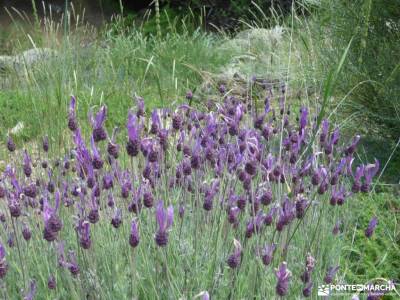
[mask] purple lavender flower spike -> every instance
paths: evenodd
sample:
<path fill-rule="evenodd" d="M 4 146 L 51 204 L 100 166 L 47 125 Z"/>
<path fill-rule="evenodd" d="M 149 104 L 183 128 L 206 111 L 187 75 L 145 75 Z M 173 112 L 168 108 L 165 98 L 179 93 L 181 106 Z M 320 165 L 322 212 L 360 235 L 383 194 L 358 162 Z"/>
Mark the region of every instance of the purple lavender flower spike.
<path fill-rule="evenodd" d="M 340 233 L 341 222 L 339 219 L 335 224 L 334 229 L 333 227 L 332 234 L 335 235 L 336 235 Z"/>
<path fill-rule="evenodd" d="M 151 125 L 150 133 L 156 135 L 157 135 L 159 131 L 161 128 L 161 123 L 160 118 L 158 114 L 157 110 L 153 110 L 151 117 L 152 124 Z"/>
<path fill-rule="evenodd" d="M 137 106 L 137 110 L 136 115 L 138 118 L 142 116 L 144 116 L 145 110 L 145 106 L 144 99 L 141 97 L 137 96 L 136 98 L 135 96 Z"/>
<path fill-rule="evenodd" d="M 24 174 L 28 177 L 30 177 L 32 173 L 31 163 L 31 159 L 29 155 L 25 149 L 24 152 L 24 159 L 23 168 Z"/>
<path fill-rule="evenodd" d="M 221 94 L 225 94 L 226 90 L 226 88 L 224 84 L 221 84 L 218 89 Z"/>
<path fill-rule="evenodd" d="M 366 230 L 365 231 L 365 236 L 368 238 L 372 237 L 373 234 L 377 225 L 378 225 L 378 219 L 375 217 L 373 217 L 370 221 L 368 226 Z"/>
<path fill-rule="evenodd" d="M 278 231 L 282 231 L 284 226 L 288 225 L 295 217 L 296 215 L 296 204 L 291 202 L 287 196 L 285 196 L 285 200 L 283 202 L 282 207 L 280 211 L 280 215 L 276 224 L 276 227 Z"/>
<path fill-rule="evenodd" d="M 304 130 L 307 125 L 308 113 L 308 109 L 306 107 L 302 107 L 301 109 L 301 113 L 300 122 L 299 131 L 300 133 Z"/>
<path fill-rule="evenodd" d="M 342 174 L 344 168 L 347 162 L 347 160 L 346 158 L 342 158 L 340 162 L 331 176 L 330 180 L 330 184 L 332 185 L 336 185 L 338 183 L 340 174 Z"/>
<path fill-rule="evenodd" d="M 99 151 L 96 146 L 94 137 L 92 135 L 91 139 L 91 143 L 92 157 L 92 164 L 95 170 L 96 169 L 100 169 L 102 168 L 104 163 L 102 159 Z"/>
<path fill-rule="evenodd" d="M 351 155 L 355 152 L 357 145 L 358 144 L 361 137 L 359 136 L 361 135 L 356 135 L 353 139 L 351 145 L 347 148 L 346 148 L 344 152 L 347 156 Z"/>
<path fill-rule="evenodd" d="M 181 116 L 177 113 L 175 113 L 172 118 L 172 128 L 177 131 L 179 131 L 182 127 L 182 123 L 183 121 Z"/>
<path fill-rule="evenodd" d="M 234 269 L 238 267 L 241 261 L 242 251 L 242 247 L 239 241 L 235 239 L 234 240 L 234 252 L 228 257 L 227 262 L 228 266 L 232 269 Z"/>
<path fill-rule="evenodd" d="M 185 205 L 182 203 L 180 203 L 179 207 L 178 214 L 181 219 L 184 217 L 185 211 Z"/>
<path fill-rule="evenodd" d="M 272 261 L 274 252 L 275 252 L 276 246 L 276 244 L 271 244 L 269 245 L 265 245 L 265 246 L 262 250 L 261 256 L 263 264 L 266 266 L 270 265 Z"/>
<path fill-rule="evenodd" d="M 81 245 L 83 249 L 88 249 L 91 247 L 91 243 L 90 230 L 90 223 L 86 221 L 84 221 L 79 225 L 80 237 L 80 245 Z"/>
<path fill-rule="evenodd" d="M 134 218 L 131 223 L 131 229 L 129 239 L 129 243 L 133 249 L 134 248 L 137 247 L 139 243 L 140 239 L 138 228 L 138 225 L 136 220 Z"/>
<path fill-rule="evenodd" d="M 246 226 L 245 237 L 248 238 L 252 237 L 253 233 L 255 232 L 255 228 L 254 221 L 252 218 L 250 221 L 249 220 Z"/>
<path fill-rule="evenodd" d="M 117 208 L 113 217 L 111 221 L 112 226 L 117 229 L 122 223 L 122 210 L 118 208 Z"/>
<path fill-rule="evenodd" d="M 319 185 L 321 182 L 323 178 L 322 178 L 323 176 L 322 171 L 322 167 L 317 167 L 319 168 L 315 170 L 314 173 L 311 178 L 311 183 L 315 186 Z"/>
<path fill-rule="evenodd" d="M 228 222 L 231 224 L 236 224 L 238 221 L 238 216 L 240 212 L 241 211 L 239 207 L 236 206 L 234 207 L 229 208 L 228 215 Z"/>
<path fill-rule="evenodd" d="M 23 188 L 23 191 L 26 196 L 31 198 L 35 198 L 37 194 L 37 188 L 35 183 L 32 183 L 28 185 Z"/>
<path fill-rule="evenodd" d="M 31 238 L 32 234 L 30 228 L 29 229 L 28 225 L 25 224 L 23 225 L 22 234 L 25 241 L 29 241 Z"/>
<path fill-rule="evenodd" d="M 314 284 L 310 281 L 303 290 L 303 296 L 306 297 L 310 297 L 312 292 L 313 285 Z"/>
<path fill-rule="evenodd" d="M 49 143 L 48 136 L 45 136 L 43 139 L 42 145 L 43 147 L 44 152 L 48 152 L 49 148 Z"/>
<path fill-rule="evenodd" d="M 77 263 L 75 252 L 71 251 L 69 251 L 69 260 L 67 264 L 68 269 L 73 276 L 78 276 L 80 271 L 79 265 Z"/>
<path fill-rule="evenodd" d="M 274 217 L 277 211 L 277 209 L 278 208 L 274 207 L 269 210 L 271 211 L 269 211 L 264 219 L 264 223 L 266 226 L 270 226 L 272 224 L 273 220 Z"/>
<path fill-rule="evenodd" d="M 373 177 L 376 175 L 379 170 L 380 164 L 379 166 L 379 161 L 375 159 L 375 164 L 369 164 L 365 167 L 364 172 L 365 181 L 364 184 L 361 185 L 361 191 L 365 193 L 366 193 L 370 190 L 370 186 L 372 182 Z"/>
<path fill-rule="evenodd" d="M 74 132 L 75 131 L 78 129 L 78 125 L 76 117 L 76 98 L 73 96 L 72 96 L 70 101 L 68 117 L 68 128 L 72 131 Z"/>
<path fill-rule="evenodd" d="M 322 122 L 322 130 L 320 136 L 320 140 L 321 144 L 324 144 L 326 141 L 328 134 L 329 128 L 329 124 L 328 120 L 324 119 Z"/>
<path fill-rule="evenodd" d="M 329 142 L 325 143 L 324 147 L 324 151 L 326 155 L 331 155 L 333 153 L 334 145 L 338 139 L 339 133 L 338 129 L 337 127 L 331 135 Z"/>
<path fill-rule="evenodd" d="M 65 242 L 63 241 L 59 241 L 61 242 L 57 243 L 57 258 L 59 267 L 63 267 L 63 268 L 67 267 L 67 262 L 65 258 Z"/>
<path fill-rule="evenodd" d="M 271 203 L 273 199 L 273 195 L 271 190 L 270 189 L 266 189 L 259 197 L 259 199 L 261 203 L 262 204 L 266 206 L 267 206 Z"/>
<path fill-rule="evenodd" d="M 112 174 L 108 173 L 106 173 L 105 175 L 104 173 L 103 180 L 103 189 L 108 190 L 112 188 L 113 188 L 114 184 L 113 182 L 113 178 Z"/>
<path fill-rule="evenodd" d="M 50 275 L 47 282 L 48 289 L 53 290 L 56 288 L 56 277 L 55 279 L 54 275 Z"/>
<path fill-rule="evenodd" d="M 282 262 L 279 267 L 280 268 L 276 269 L 275 274 L 277 278 L 276 292 L 279 296 L 283 297 L 284 296 L 288 293 L 289 285 L 289 281 L 292 275 L 290 271 L 290 270 L 287 269 L 287 264 L 286 262 Z"/>
<path fill-rule="evenodd" d="M 343 205 L 345 201 L 346 195 L 345 189 L 344 186 L 342 186 L 338 187 L 336 186 L 332 188 L 331 196 L 330 200 L 330 204 L 333 206 L 337 204 L 339 205 Z"/>
<path fill-rule="evenodd" d="M 363 166 L 358 166 L 355 171 L 355 173 L 353 176 L 354 182 L 352 186 L 352 192 L 356 193 L 360 191 L 361 189 L 361 178 L 364 174 L 364 166 L 362 165 Z"/>
<path fill-rule="evenodd" d="M 8 264 L 5 257 L 6 256 L 6 252 L 4 247 L 0 242 L 0 278 L 4 278 L 8 270 Z"/>
<path fill-rule="evenodd" d="M 10 248 L 13 248 L 15 245 L 15 236 L 13 232 L 11 232 L 8 234 L 8 238 L 7 243 Z"/>
<path fill-rule="evenodd" d="M 16 146 L 11 136 L 8 136 L 7 143 L 7 148 L 9 152 L 14 152 L 16 150 Z"/>
<path fill-rule="evenodd" d="M 111 138 L 108 143 L 107 147 L 107 151 L 109 155 L 116 159 L 118 158 L 119 154 L 119 146 L 120 145 L 116 144 L 116 136 L 118 132 L 118 127 L 115 127 L 113 130 Z"/>
<path fill-rule="evenodd" d="M 164 207 L 163 201 L 159 201 L 156 208 L 156 219 L 158 226 L 159 227 L 157 233 L 156 231 L 155 239 L 156 243 L 158 246 L 163 247 L 167 245 L 168 241 L 168 229 L 172 226 L 173 222 L 174 213 L 172 205 L 170 206 L 166 209 Z"/>
<path fill-rule="evenodd" d="M 127 124 L 128 136 L 128 141 L 126 147 L 126 148 L 128 155 L 133 157 L 138 155 L 139 151 L 140 142 L 139 138 L 139 134 L 137 120 L 135 115 L 133 115 L 131 111 L 129 111 Z"/>
<path fill-rule="evenodd" d="M 309 252 L 306 257 L 305 270 L 303 273 L 300 277 L 303 283 L 309 283 L 311 279 L 311 273 L 314 269 L 315 265 L 315 259 Z"/>
<path fill-rule="evenodd" d="M 88 219 L 90 223 L 95 224 L 99 221 L 100 216 L 99 214 L 99 210 L 97 201 L 98 196 L 96 195 L 96 191 L 100 191 L 100 190 L 97 183 L 93 189 L 91 197 L 91 208 L 88 215 Z"/>
<path fill-rule="evenodd" d="M 305 213 L 306 210 L 309 205 L 309 201 L 303 198 L 299 198 L 295 203 L 296 212 L 296 216 L 298 219 L 302 219 L 304 217 Z"/>
<path fill-rule="evenodd" d="M 187 91 L 186 95 L 186 99 L 190 101 L 190 99 L 191 101 L 193 97 L 193 93 L 190 89 L 189 91 Z"/>
<path fill-rule="evenodd" d="M 106 140 L 107 136 L 107 134 L 103 126 L 104 126 L 105 118 L 106 120 L 107 109 L 105 105 L 103 105 L 100 109 L 98 113 L 96 115 L 94 119 L 92 118 L 93 133 L 92 134 L 93 138 L 96 143 L 103 140 Z"/>
<path fill-rule="evenodd" d="M 56 213 L 59 203 L 59 193 L 57 190 L 56 195 L 56 209 L 54 209 L 49 205 L 48 200 L 46 195 L 43 201 L 43 210 L 44 226 L 43 237 L 49 242 L 50 242 L 54 241 L 57 237 L 57 233 L 61 230 L 62 226 L 62 222 L 61 221 Z"/>
<path fill-rule="evenodd" d="M 336 274 L 339 269 L 339 266 L 334 267 L 330 266 L 328 269 L 326 274 L 324 278 L 324 282 L 327 284 L 331 284 L 332 283 L 334 278 Z"/>
<path fill-rule="evenodd" d="M 25 295 L 23 299 L 26 300 L 33 300 L 36 294 L 36 291 L 37 287 L 36 282 L 35 280 L 31 280 L 30 283 L 29 290 L 27 294 Z"/>

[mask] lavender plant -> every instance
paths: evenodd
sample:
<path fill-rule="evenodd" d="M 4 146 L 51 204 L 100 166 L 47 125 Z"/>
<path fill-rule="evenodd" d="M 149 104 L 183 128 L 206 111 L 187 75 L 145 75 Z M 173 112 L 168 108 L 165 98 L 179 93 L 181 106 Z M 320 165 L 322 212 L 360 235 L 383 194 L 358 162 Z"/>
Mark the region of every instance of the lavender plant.
<path fill-rule="evenodd" d="M 49 295 L 72 298 L 110 298 L 171 299 L 192 297 L 237 299 L 251 296 L 263 298 L 280 297 L 312 297 L 318 284 L 336 282 L 340 273 L 340 257 L 332 245 L 339 240 L 346 223 L 346 207 L 353 194 L 370 192 L 373 178 L 379 169 L 379 162 L 354 167 L 354 155 L 360 136 L 347 143 L 341 143 L 339 128 L 326 119 L 318 127 L 317 116 L 305 105 L 296 113 L 290 110 L 284 85 L 277 91 L 266 84 L 258 97 L 241 99 L 226 95 L 226 87 L 220 86 L 221 101 L 208 103 L 205 111 L 185 104 L 172 111 L 168 109 L 154 110 L 147 116 L 143 98 L 135 98 L 135 105 L 128 111 L 126 131 L 114 129 L 111 136 L 106 128 L 107 108 L 103 105 L 96 114 L 89 113 L 90 131 L 86 137 L 77 120 L 78 100 L 72 96 L 66 125 L 70 130 L 73 147 L 66 150 L 66 155 L 52 163 L 47 156 L 35 157 L 24 150 L 21 159 L 12 140 L 8 139 L 9 163 L 0 180 L 2 242 L 13 235 L 8 250 L 0 243 L 0 266 L 1 288 L 4 295 L 15 296 L 23 288 L 27 299 Z M 378 221 L 373 218 L 365 231 L 366 237 L 371 238 Z M 51 145 L 46 136 L 42 146 L 46 155 Z M 256 100 L 260 95 L 265 99 L 261 109 Z M 190 101 L 194 95 L 190 90 L 185 97 Z"/>

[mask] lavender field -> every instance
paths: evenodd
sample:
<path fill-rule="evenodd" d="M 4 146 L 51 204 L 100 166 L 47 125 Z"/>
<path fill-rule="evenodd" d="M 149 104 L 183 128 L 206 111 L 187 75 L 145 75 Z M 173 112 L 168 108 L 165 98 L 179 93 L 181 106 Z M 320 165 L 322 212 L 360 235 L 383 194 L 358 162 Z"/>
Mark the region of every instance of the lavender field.
<path fill-rule="evenodd" d="M 66 7 L 66 18 L 54 22 L 46 15 L 33 21 L 24 16 L 7 30 L 19 32 L 14 39 L 9 36 L 2 49 L 8 54 L 1 57 L 0 134 L 3 140 L 0 144 L 0 299 L 219 299 L 397 299 L 400 263 L 398 172 L 396 134 L 377 121 L 374 134 L 367 123 L 368 113 L 349 111 L 349 100 L 358 97 L 341 89 L 348 77 L 356 35 L 346 42 L 335 63 L 327 69 L 316 41 L 317 21 L 292 9 L 288 15 L 273 15 L 274 25 L 269 27 L 254 14 L 253 19 L 258 24 L 234 33 L 205 31 L 196 16 L 188 17 L 182 28 L 168 18 L 168 25 L 162 27 L 164 10 L 156 2 L 154 19 L 128 25 L 129 16 L 116 15 L 101 28 L 94 28 L 80 20 L 72 5 Z M 372 138 L 382 138 L 387 148 L 378 152 L 369 144 Z M 338 285 L 359 285 L 364 289 L 339 290 Z M 263 9 L 254 3 L 257 14 Z M 28 43 L 35 46 L 26 52 Z"/>

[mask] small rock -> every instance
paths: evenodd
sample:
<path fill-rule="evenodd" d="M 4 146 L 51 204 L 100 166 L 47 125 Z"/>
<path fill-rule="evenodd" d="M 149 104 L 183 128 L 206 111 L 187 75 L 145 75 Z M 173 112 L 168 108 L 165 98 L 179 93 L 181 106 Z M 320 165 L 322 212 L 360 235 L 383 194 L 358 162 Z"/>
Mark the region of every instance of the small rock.
<path fill-rule="evenodd" d="M 20 134 L 23 131 L 24 127 L 24 123 L 21 121 L 19 121 L 10 131 L 11 134 L 16 135 Z"/>

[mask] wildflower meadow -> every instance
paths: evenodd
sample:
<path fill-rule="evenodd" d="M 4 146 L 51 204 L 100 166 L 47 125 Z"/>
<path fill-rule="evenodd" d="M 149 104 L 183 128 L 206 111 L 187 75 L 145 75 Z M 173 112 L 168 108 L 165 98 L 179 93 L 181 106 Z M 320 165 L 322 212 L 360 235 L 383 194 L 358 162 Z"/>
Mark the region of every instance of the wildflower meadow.
<path fill-rule="evenodd" d="M 260 26 L 240 38 L 267 32 L 268 36 L 237 49 L 227 27 L 215 32 L 201 22 L 196 28 L 196 10 L 180 25 L 162 26 L 170 8 L 155 0 L 155 17 L 150 17 L 139 27 L 125 23 L 129 19 L 120 0 L 120 13 L 105 25 L 104 31 L 94 38 L 82 24 L 65 19 L 63 33 L 35 12 L 34 37 L 52 36 L 58 47 L 40 52 L 28 66 L 28 51 L 15 58 L 9 55 L 3 57 L 0 119 L 1 124 L 0 190 L 0 299 L 318 299 L 322 297 L 344 299 L 396 299 L 399 276 L 399 234 L 397 222 L 399 206 L 395 190 L 387 190 L 385 172 L 396 158 L 397 145 L 383 158 L 365 146 L 373 134 L 367 134 L 359 112 L 354 114 L 344 105 L 351 96 L 338 88 L 351 60 L 356 38 L 348 40 L 333 66 L 326 69 L 311 43 L 316 37 L 317 8 L 306 1 L 309 14 L 302 14 L 292 6 L 263 19 L 278 22 L 272 31 L 261 31 L 268 25 L 256 18 L 265 7 L 256 3 L 242 24 L 252 26 L 252 20 Z M 388 149 L 397 143 L 391 134 L 384 144 Z M 363 288 L 338 289 L 339 284 L 359 285 Z M 83 46 L 83 37 L 93 37 L 92 45 Z M 236 14 L 241 6 L 233 6 L 226 13 Z M 265 43 L 270 45 L 275 54 L 267 55 Z M 296 39 L 304 30 L 309 30 L 309 36 Z M 35 40 L 25 30 L 23 36 Z M 228 27 L 230 22 L 219 20 Z"/>

